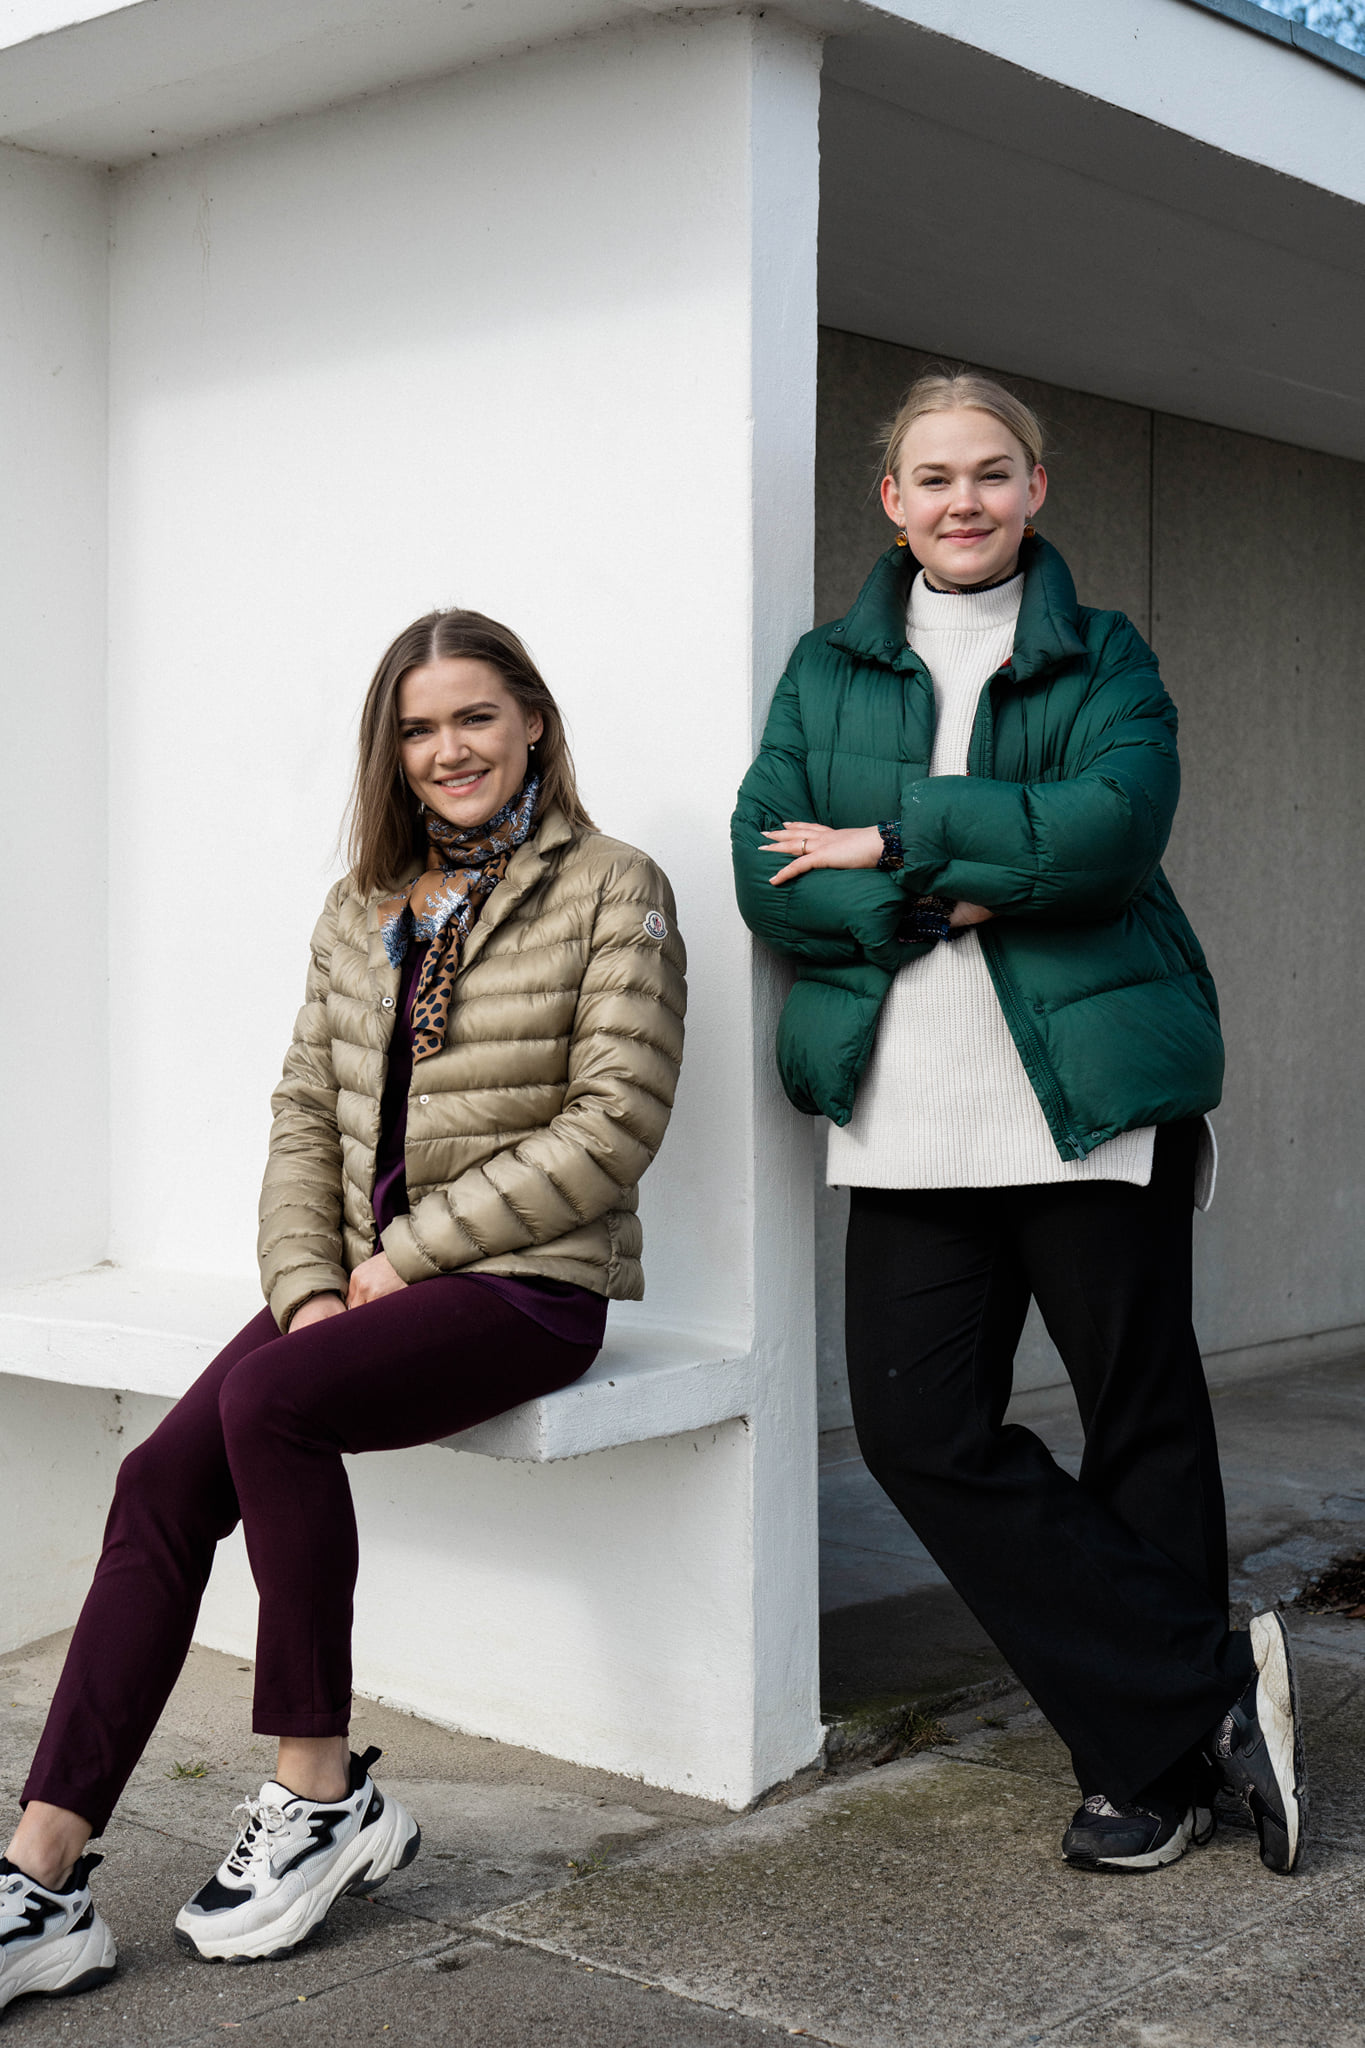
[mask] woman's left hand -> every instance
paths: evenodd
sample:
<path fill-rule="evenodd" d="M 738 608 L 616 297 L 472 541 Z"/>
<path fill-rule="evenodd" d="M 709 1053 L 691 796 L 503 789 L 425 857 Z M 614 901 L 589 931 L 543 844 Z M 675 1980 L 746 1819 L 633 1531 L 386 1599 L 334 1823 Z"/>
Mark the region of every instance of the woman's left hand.
<path fill-rule="evenodd" d="M 346 1306 L 350 1309 L 405 1288 L 408 1283 L 403 1281 L 382 1250 L 354 1268 L 350 1276 Z"/>
<path fill-rule="evenodd" d="M 882 836 L 875 825 L 864 828 L 837 829 L 808 822 L 788 821 L 779 829 L 765 831 L 766 851 L 796 856 L 788 864 L 769 878 L 772 884 L 781 884 L 816 868 L 857 869 L 875 869 L 883 851 Z"/>

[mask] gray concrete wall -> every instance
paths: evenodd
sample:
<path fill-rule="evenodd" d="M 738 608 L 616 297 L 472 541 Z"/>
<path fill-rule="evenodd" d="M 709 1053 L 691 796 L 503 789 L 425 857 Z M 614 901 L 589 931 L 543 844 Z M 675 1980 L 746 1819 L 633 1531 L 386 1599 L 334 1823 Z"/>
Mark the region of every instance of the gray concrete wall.
<path fill-rule="evenodd" d="M 1180 715 L 1184 792 L 1166 866 L 1207 950 L 1220 989 L 1229 1055 L 1225 1101 L 1215 1116 L 1222 1166 L 1214 1211 L 1196 1222 L 1198 1330 L 1213 1373 L 1227 1378 L 1365 1341 L 1365 1259 L 1360 1246 L 1365 1169 L 1365 1095 L 1359 1075 L 1365 988 L 1359 881 L 1365 862 L 1365 584 L 1359 558 L 1365 531 L 1365 465 L 1003 374 L 1041 414 L 1049 441 L 1050 496 L 1038 525 L 1069 560 L 1083 602 L 1123 608 L 1152 640 Z M 877 500 L 879 429 L 928 358 L 912 350 L 825 328 L 821 336 L 816 492 L 816 617 L 840 616 L 891 533 Z M 847 1196 L 823 1187 L 823 1144 L 817 1177 L 818 1333 L 822 1428 L 849 1421 L 842 1346 L 842 1248 Z M 1035 1316 L 1020 1351 L 1018 1386 L 1046 1387 L 1065 1375 Z"/>

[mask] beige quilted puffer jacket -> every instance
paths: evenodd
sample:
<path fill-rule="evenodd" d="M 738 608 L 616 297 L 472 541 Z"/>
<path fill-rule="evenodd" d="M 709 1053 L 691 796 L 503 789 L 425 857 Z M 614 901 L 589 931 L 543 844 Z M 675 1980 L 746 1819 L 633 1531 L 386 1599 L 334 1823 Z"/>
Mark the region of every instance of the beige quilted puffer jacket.
<path fill-rule="evenodd" d="M 548 1277 L 628 1300 L 643 1294 L 636 1184 L 660 1145 L 670 1114 L 682 1051 L 685 958 L 667 877 L 643 853 L 595 832 L 577 832 L 552 809 L 487 900 L 462 954 L 445 1047 L 416 1065 L 405 1136 L 409 1213 L 389 1223 L 382 1248 L 408 1283 L 454 1270 Z M 388 964 L 378 926 L 379 892 L 362 899 L 348 877 L 332 887 L 314 935 L 306 993 L 278 1090 L 261 1202 L 258 1253 L 266 1298 L 281 1330 L 304 1300 L 323 1291 L 345 1292 L 349 1271 L 377 1250 L 372 1198 L 387 1048 L 395 1018 L 400 973 Z"/>

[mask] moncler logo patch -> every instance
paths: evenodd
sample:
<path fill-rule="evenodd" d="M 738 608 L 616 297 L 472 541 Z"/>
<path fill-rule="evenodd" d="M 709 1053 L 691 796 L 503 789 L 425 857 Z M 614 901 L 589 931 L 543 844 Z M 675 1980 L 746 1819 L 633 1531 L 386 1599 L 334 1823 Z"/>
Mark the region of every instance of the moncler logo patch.
<path fill-rule="evenodd" d="M 643 922 L 643 928 L 648 935 L 657 940 L 661 940 L 667 936 L 668 928 L 663 916 L 658 910 L 652 910 L 646 916 Z"/>

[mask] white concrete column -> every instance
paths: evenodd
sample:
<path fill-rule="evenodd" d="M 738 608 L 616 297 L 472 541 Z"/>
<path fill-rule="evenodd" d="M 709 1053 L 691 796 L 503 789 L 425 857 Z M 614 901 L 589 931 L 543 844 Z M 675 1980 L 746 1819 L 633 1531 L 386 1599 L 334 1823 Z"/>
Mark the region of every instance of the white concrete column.
<path fill-rule="evenodd" d="M 754 1787 L 766 1788 L 811 1760 L 819 1748 L 817 1428 L 812 1170 L 813 1122 L 792 1110 L 780 1086 L 774 1059 L 775 1027 L 789 980 L 772 958 L 753 947 L 752 978 L 754 1354 L 763 1401 L 754 1416 Z M 750 751 L 757 745 L 771 696 L 796 638 L 810 626 L 813 595 L 816 342 L 816 219 L 818 212 L 818 54 L 811 44 L 766 20 L 755 25 L 751 136 L 753 457 L 753 676 Z"/>
<path fill-rule="evenodd" d="M 40 1278 L 91 1263 L 104 1255 L 107 1212 L 107 1143 L 105 775 L 105 361 L 107 182 L 104 173 L 0 146 L 0 614 L 4 622 L 4 726 L 0 757 L 0 863 L 8 906 L 7 965 L 0 988 L 0 1072 L 4 1073 L 3 1178 L 0 1182 L 0 1282 Z"/>

